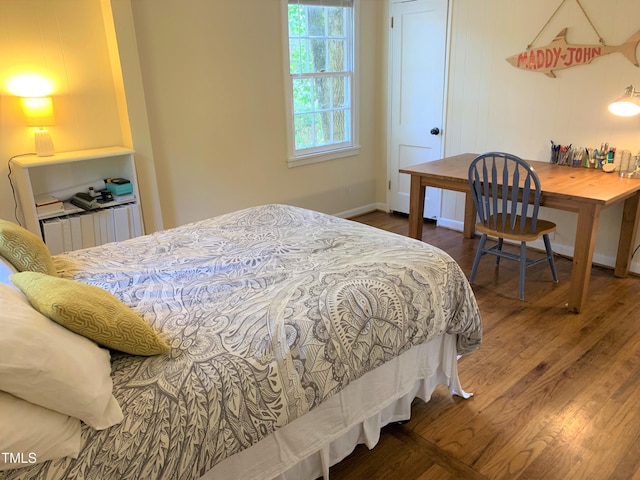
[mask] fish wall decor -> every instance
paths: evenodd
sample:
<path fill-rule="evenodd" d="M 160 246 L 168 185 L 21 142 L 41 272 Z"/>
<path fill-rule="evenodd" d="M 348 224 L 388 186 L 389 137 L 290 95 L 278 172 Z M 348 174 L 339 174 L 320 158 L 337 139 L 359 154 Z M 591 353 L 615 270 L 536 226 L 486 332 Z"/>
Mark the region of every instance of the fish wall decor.
<path fill-rule="evenodd" d="M 637 67 L 636 48 L 640 40 L 640 29 L 621 45 L 615 46 L 591 45 L 573 45 L 566 42 L 567 28 L 564 28 L 554 39 L 550 44 L 537 48 L 532 48 L 506 58 L 507 62 L 517 68 L 539 72 L 543 73 L 550 77 L 555 78 L 554 72 L 558 70 L 591 63 L 596 58 L 616 52 L 620 52 L 632 63 Z"/>

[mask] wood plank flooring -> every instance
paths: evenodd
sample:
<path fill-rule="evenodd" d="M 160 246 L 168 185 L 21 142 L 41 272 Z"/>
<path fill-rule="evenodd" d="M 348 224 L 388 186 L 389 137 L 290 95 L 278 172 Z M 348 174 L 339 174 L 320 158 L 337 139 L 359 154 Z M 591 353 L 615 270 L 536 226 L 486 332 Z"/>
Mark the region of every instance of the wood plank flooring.
<path fill-rule="evenodd" d="M 483 318 L 483 346 L 459 361 L 459 373 L 463 387 L 475 395 L 467 400 L 451 396 L 446 388 L 438 387 L 430 402 L 414 401 L 411 420 L 403 425 L 390 425 L 384 428 L 380 442 L 372 451 L 361 445 L 342 462 L 331 469 L 331 480 L 378 479 L 392 480 L 501 479 L 640 479 L 640 284 L 639 277 L 613 278 L 612 270 L 596 267 L 592 269 L 588 303 L 581 314 L 571 314 L 565 308 L 572 260 L 556 257 L 559 283 L 554 285 L 547 263 L 528 269 L 524 302 L 518 300 L 518 263 L 502 260 L 498 271 L 493 256 L 484 256 L 473 286 Z M 464 239 L 461 233 L 432 225 L 425 226 L 423 239 L 447 251 L 469 275 L 478 240 Z M 408 229 L 407 217 L 374 211 L 353 220 L 405 235 Z"/>

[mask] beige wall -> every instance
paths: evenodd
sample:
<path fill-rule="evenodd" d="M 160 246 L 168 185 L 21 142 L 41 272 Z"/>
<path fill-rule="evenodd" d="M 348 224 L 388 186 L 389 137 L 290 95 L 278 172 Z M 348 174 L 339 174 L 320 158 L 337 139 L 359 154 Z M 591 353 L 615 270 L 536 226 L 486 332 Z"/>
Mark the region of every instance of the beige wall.
<path fill-rule="evenodd" d="M 256 204 L 271 202 L 290 203 L 332 213 L 355 212 L 378 206 L 384 199 L 384 180 L 376 172 L 384 172 L 384 145 L 379 94 L 382 66 L 380 33 L 383 0 L 362 1 L 360 48 L 361 87 L 360 104 L 360 155 L 297 168 L 287 168 L 286 158 L 281 7 L 280 0 L 191 0 L 187 2 L 122 0 L 0 0 L 0 83 L 3 90 L 0 105 L 0 152 L 4 158 L 33 150 L 32 129 L 24 126 L 17 99 L 6 92 L 6 79 L 15 71 L 32 66 L 56 80 L 55 102 L 57 125 L 50 128 L 57 152 L 111 145 L 122 145 L 135 147 L 145 223 L 148 232 Z M 0 217 L 13 218 L 13 202 L 4 164 L 0 169 Z"/>
<path fill-rule="evenodd" d="M 20 66 L 48 71 L 57 83 L 55 98 L 57 125 L 50 128 L 58 151 L 131 143 L 139 151 L 145 222 L 151 231 L 259 203 L 286 202 L 331 213 L 353 212 L 386 203 L 385 133 L 387 0 L 361 0 L 360 73 L 361 152 L 359 156 L 294 168 L 286 166 L 285 122 L 281 3 L 277 0 L 0 0 L 0 157 L 0 218 L 13 218 L 13 202 L 6 174 L 6 159 L 33 150 L 32 131 L 23 125 L 17 99 L 6 92 L 6 78 Z M 530 159 L 547 160 L 550 140 L 565 144 L 596 146 L 605 141 L 636 152 L 640 147 L 640 118 L 619 119 L 607 113 L 606 104 L 632 82 L 640 88 L 640 71 L 617 52 L 587 65 L 559 71 L 555 80 L 538 73 L 518 70 L 506 63 L 505 58 L 526 48 L 556 8 L 557 1 L 451 0 L 452 24 L 445 144 L 447 155 L 467 151 L 508 150 Z M 620 45 L 640 27 L 640 3 L 633 0 L 582 1 L 607 45 Z M 569 43 L 597 44 L 597 38 L 575 2 L 566 2 L 534 45 L 549 43 L 560 29 L 569 27 Z M 595 262 L 612 265 L 615 255 L 621 208 L 611 207 L 601 217 Z M 547 216 L 560 224 L 553 246 L 561 253 L 572 254 L 576 217 L 572 213 L 548 211 Z M 441 224 L 457 228 L 461 223 L 463 203 L 459 195 L 444 192 Z M 638 257 L 631 268 L 640 272 Z"/>
<path fill-rule="evenodd" d="M 618 118 L 608 112 L 607 105 L 631 83 L 640 88 L 640 70 L 617 52 L 597 59 L 590 64 L 557 71 L 557 78 L 550 78 L 541 73 L 515 69 L 504 59 L 527 48 L 560 3 L 555 0 L 542 0 L 535 2 L 524 0 L 453 0 L 450 69 L 445 145 L 446 154 L 500 150 L 513 152 L 525 158 L 545 161 L 549 159 L 550 139 L 557 143 L 598 147 L 603 142 L 608 142 L 620 149 L 640 150 L 640 118 Z M 640 28 L 640 3 L 635 0 L 583 0 L 582 4 L 607 45 L 620 45 Z M 568 27 L 568 44 L 598 44 L 598 39 L 576 2 L 566 2 L 533 45 L 542 46 L 550 42 L 562 28 Z M 601 217 L 594 261 L 611 266 L 614 262 L 622 210 L 619 205 L 605 209 Z M 555 251 L 572 256 L 577 216 L 573 213 L 545 210 L 545 216 L 559 224 L 553 243 Z M 441 223 L 459 227 L 463 217 L 464 201 L 460 194 L 444 191 Z M 636 255 L 632 270 L 640 273 L 640 255 Z"/>
<path fill-rule="evenodd" d="M 294 168 L 287 167 L 286 120 L 284 89 L 282 4 L 280 0 L 189 0 L 185 2 L 170 0 L 132 0 L 132 7 L 163 213 L 166 226 L 176 225 L 253 205 L 274 202 L 289 203 L 330 213 L 339 213 L 374 206 L 380 198 L 384 201 L 384 192 L 377 192 L 383 184 L 378 174 L 384 167 L 383 121 L 380 115 L 380 80 L 383 75 L 380 32 L 384 2 L 380 0 L 362 0 L 361 5 L 360 30 L 360 155 Z"/>
<path fill-rule="evenodd" d="M 26 127 L 18 99 L 6 90 L 7 80 L 16 73 L 38 71 L 51 78 L 55 82 L 54 103 L 56 126 L 49 127 L 57 152 L 122 144 L 122 138 L 101 9 L 99 1 L 57 0 L 0 0 L 0 159 L 0 217 L 14 220 L 14 203 L 7 179 L 7 161 L 11 156 L 34 151 L 33 127 Z"/>
<path fill-rule="evenodd" d="M 162 227 L 153 159 L 147 135 L 148 131 L 140 75 L 130 74 L 126 86 L 121 74 L 120 64 L 131 65 L 131 53 L 138 65 L 135 41 L 127 43 L 127 49 L 123 52 L 118 51 L 110 0 L 0 0 L 0 157 L 5 159 L 0 165 L 0 218 L 16 220 L 16 209 L 7 175 L 7 162 L 10 157 L 34 151 L 33 138 L 33 127 L 26 127 L 18 98 L 7 91 L 7 81 L 17 74 L 37 73 L 52 80 L 56 86 L 53 94 L 56 125 L 49 127 L 57 152 L 80 150 L 114 145 L 135 146 L 144 220 L 148 232 Z M 126 40 L 132 37 L 127 22 L 120 20 L 118 35 Z M 138 106 L 131 115 L 127 108 L 127 103 Z M 21 211 L 17 209 L 17 220 L 22 221 Z M 129 125 L 136 127 L 133 136 Z M 125 97 L 125 85 L 129 95 Z"/>

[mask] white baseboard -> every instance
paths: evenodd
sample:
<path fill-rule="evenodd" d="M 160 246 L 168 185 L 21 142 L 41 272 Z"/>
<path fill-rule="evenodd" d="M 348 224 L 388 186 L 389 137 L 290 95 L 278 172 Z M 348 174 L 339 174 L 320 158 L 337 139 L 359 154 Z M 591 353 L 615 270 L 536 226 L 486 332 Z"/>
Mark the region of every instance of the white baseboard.
<path fill-rule="evenodd" d="M 616 258 L 608 255 L 604 255 L 594 252 L 593 260 L 593 264 L 614 269 Z M 552 240 L 552 247 L 554 252 L 559 255 L 570 258 L 573 258 L 574 252 L 574 245 L 568 245 L 557 243 Z M 443 218 L 442 217 L 437 220 L 437 225 L 454 230 L 462 232 L 463 230 L 464 222 L 453 219 Z M 640 274 L 640 254 L 636 254 L 639 258 L 632 261 L 630 265 L 630 272 L 636 274 Z M 540 239 L 530 243 L 531 247 L 544 251 L 544 242 Z"/>
<path fill-rule="evenodd" d="M 441 217 L 437 219 L 437 225 L 457 231 L 463 232 L 464 222 L 456 220 Z"/>
<path fill-rule="evenodd" d="M 383 203 L 373 203 L 334 214 L 336 216 L 342 218 L 349 218 L 353 217 L 374 211 L 379 210 L 383 211 L 387 211 L 387 205 Z"/>

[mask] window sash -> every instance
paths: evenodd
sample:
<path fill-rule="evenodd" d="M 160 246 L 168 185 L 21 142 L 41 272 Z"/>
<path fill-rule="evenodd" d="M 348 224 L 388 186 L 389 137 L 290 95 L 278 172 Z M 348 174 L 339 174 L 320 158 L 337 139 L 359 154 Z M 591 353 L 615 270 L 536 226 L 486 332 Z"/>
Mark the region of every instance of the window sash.
<path fill-rule="evenodd" d="M 355 29 L 353 0 L 288 0 L 287 5 L 317 6 L 324 7 L 344 7 L 352 9 L 345 17 L 346 24 L 341 36 L 326 30 L 320 35 L 313 36 L 306 32 L 298 36 L 287 31 L 288 45 L 289 94 L 291 99 L 290 117 L 291 144 L 293 159 L 320 154 L 330 154 L 354 147 L 355 126 L 353 89 L 354 85 L 354 43 Z M 327 100 L 326 92 L 320 99 L 313 91 L 306 102 L 306 108 L 302 108 L 293 86 L 308 80 L 312 91 L 314 80 L 325 79 L 330 85 L 338 84 L 344 91 L 330 92 Z M 310 40 L 328 43 L 325 47 L 325 64 L 313 65 L 309 44 L 302 45 Z M 296 48 L 297 41 L 297 48 L 305 49 L 297 55 L 300 65 L 295 65 L 292 54 L 292 48 Z M 336 42 L 333 46 L 338 48 L 330 50 L 329 42 Z M 340 52 L 340 41 L 344 46 Z"/>

